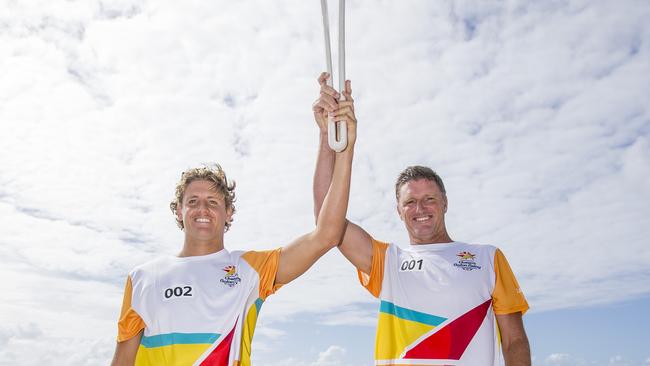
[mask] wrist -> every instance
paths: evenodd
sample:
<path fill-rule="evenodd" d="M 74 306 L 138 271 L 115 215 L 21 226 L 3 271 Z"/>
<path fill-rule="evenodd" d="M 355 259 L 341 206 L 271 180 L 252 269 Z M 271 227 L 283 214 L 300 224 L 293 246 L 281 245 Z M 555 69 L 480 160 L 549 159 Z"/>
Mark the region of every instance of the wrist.
<path fill-rule="evenodd" d="M 348 144 L 344 150 L 340 152 L 335 152 L 336 156 L 343 158 L 352 158 L 352 157 L 354 153 L 354 144 Z"/>

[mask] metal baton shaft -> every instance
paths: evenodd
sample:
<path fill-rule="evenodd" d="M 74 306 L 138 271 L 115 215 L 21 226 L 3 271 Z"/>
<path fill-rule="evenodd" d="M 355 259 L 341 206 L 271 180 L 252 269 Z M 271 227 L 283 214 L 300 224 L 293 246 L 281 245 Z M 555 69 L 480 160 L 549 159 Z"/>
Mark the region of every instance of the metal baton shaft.
<path fill-rule="evenodd" d="M 345 100 L 342 92 L 345 90 L 345 0 L 339 0 L 339 30 L 338 34 L 339 38 L 339 63 L 338 67 L 339 75 L 339 92 L 340 96 L 339 101 Z M 331 149 L 337 152 L 343 151 L 347 145 L 347 126 L 345 121 L 338 122 L 334 122 L 331 116 L 328 116 L 328 143 Z M 327 71 L 330 76 L 327 82 L 328 86 L 332 86 L 333 78 L 330 35 L 327 2 L 327 0 L 321 0 L 321 6 L 324 32 L 326 61 Z"/>

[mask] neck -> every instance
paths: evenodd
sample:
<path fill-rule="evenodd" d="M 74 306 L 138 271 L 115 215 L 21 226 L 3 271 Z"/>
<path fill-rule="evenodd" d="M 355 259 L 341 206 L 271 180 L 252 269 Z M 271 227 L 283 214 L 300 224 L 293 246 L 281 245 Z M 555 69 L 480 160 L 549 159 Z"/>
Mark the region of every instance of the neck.
<path fill-rule="evenodd" d="M 211 254 L 218 252 L 224 248 L 223 241 L 223 237 L 216 240 L 202 240 L 191 238 L 186 235 L 185 240 L 183 247 L 181 251 L 178 255 L 180 257 L 199 256 Z"/>
<path fill-rule="evenodd" d="M 429 244 L 442 244 L 454 242 L 453 241 L 446 231 L 446 230 L 442 232 L 427 238 L 416 238 L 410 235 L 409 234 L 410 240 L 410 245 Z"/>

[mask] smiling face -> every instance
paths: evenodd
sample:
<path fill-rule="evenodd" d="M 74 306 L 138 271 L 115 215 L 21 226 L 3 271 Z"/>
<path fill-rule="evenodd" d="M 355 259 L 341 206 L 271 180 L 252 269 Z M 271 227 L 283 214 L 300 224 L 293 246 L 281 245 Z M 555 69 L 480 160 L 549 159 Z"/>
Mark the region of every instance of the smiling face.
<path fill-rule="evenodd" d="M 185 232 L 186 240 L 208 242 L 218 241 L 222 245 L 226 223 L 231 221 L 232 217 L 232 209 L 226 207 L 223 194 L 217 190 L 214 183 L 206 180 L 195 180 L 190 183 L 185 190 L 179 208 L 176 212 L 178 220 L 182 222 Z"/>
<path fill-rule="evenodd" d="M 427 179 L 418 179 L 406 182 L 399 189 L 397 210 L 409 233 L 411 244 L 424 244 L 448 242 L 451 241 L 447 233 L 445 225 L 444 216 L 447 210 L 447 199 L 435 182 Z"/>

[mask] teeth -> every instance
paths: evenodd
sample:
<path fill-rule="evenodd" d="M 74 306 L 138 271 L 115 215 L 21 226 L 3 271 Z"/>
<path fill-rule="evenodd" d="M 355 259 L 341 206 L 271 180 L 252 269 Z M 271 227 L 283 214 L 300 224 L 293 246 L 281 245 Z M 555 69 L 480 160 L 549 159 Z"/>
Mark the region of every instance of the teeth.
<path fill-rule="evenodd" d="M 419 218 L 415 218 L 416 221 L 420 222 L 424 221 L 429 220 L 429 217 L 421 217 Z"/>
<path fill-rule="evenodd" d="M 209 219 L 203 218 L 199 218 L 195 219 L 196 222 L 207 223 L 211 222 L 210 221 Z"/>

